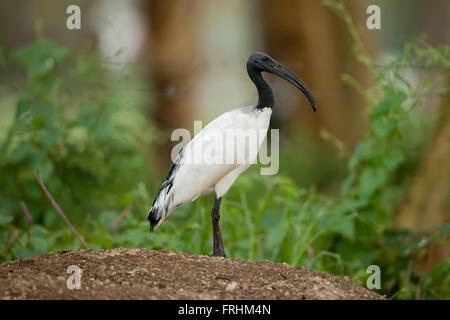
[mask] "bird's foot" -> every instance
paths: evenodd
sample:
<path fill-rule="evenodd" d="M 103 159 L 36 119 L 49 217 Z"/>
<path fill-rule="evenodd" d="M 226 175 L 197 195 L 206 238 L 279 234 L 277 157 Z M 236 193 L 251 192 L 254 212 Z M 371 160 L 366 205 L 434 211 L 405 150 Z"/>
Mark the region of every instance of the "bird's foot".
<path fill-rule="evenodd" d="M 227 257 L 225 253 L 221 254 L 217 253 L 214 253 L 207 256 L 212 257 L 220 257 L 227 258 Z"/>

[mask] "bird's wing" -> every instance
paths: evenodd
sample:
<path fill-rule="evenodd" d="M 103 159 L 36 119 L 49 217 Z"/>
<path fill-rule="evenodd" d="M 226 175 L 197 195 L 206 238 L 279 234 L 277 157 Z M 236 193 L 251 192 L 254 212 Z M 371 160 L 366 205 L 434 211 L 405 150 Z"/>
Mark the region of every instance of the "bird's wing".
<path fill-rule="evenodd" d="M 216 185 L 220 185 L 221 195 L 225 193 L 241 172 L 245 171 L 256 158 L 260 146 L 267 132 L 271 113 L 271 109 L 260 111 L 251 107 L 232 110 L 223 114 L 209 123 L 185 146 L 178 156 L 160 190 L 159 191 L 149 215 L 149 220 L 152 221 L 150 217 L 153 210 L 157 227 L 178 205 L 194 200 L 200 196 L 214 192 Z M 236 139 L 241 138 L 256 139 L 255 145 L 249 148 L 248 140 L 241 143 Z M 226 182 L 218 183 L 225 177 Z"/>
<path fill-rule="evenodd" d="M 227 112 L 212 121 L 199 132 L 185 148 L 179 169 L 175 177 L 174 184 L 181 189 L 190 189 L 185 191 L 184 197 L 175 197 L 180 203 L 192 200 L 202 195 L 213 187 L 223 178 L 235 169 L 243 167 L 247 168 L 256 159 L 259 148 L 266 135 L 271 115 L 271 109 L 267 108 L 263 111 L 257 110 L 253 107 L 246 107 Z M 183 187 L 187 180 L 191 183 L 189 188 Z"/>

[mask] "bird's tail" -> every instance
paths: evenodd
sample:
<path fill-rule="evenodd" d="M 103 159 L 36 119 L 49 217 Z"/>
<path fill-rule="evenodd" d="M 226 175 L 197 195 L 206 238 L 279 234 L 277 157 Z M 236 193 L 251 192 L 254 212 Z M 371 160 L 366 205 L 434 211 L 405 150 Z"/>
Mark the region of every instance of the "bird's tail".
<path fill-rule="evenodd" d="M 158 209 L 152 206 L 148 214 L 147 220 L 150 222 L 150 232 L 153 232 L 154 229 L 156 225 L 157 225 L 161 218 L 161 216 Z"/>
<path fill-rule="evenodd" d="M 162 223 L 165 219 L 171 212 L 171 205 L 173 201 L 173 197 L 174 195 L 171 184 L 163 183 L 163 184 L 157 194 L 148 215 L 147 219 L 150 223 L 150 230 L 151 232 Z"/>
<path fill-rule="evenodd" d="M 172 165 L 167 176 L 157 194 L 150 210 L 147 218 L 150 222 L 150 231 L 159 226 L 171 212 L 175 207 L 173 206 L 174 194 L 173 186 L 176 173 L 180 165 L 183 156 L 184 150 L 182 148 L 175 161 Z"/>

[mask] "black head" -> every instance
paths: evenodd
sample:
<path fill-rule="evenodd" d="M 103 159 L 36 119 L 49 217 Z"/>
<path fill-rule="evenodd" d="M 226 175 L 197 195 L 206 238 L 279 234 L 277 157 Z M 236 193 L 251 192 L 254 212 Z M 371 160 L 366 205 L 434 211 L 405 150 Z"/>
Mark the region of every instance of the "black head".
<path fill-rule="evenodd" d="M 252 53 L 247 62 L 247 64 L 249 64 L 253 66 L 259 71 L 266 71 L 269 66 L 270 68 L 270 65 L 273 65 L 276 61 L 264 52 L 256 52 Z"/>
<path fill-rule="evenodd" d="M 276 75 L 288 81 L 301 90 L 306 96 L 310 102 L 314 111 L 316 111 L 316 107 L 314 99 L 308 88 L 297 76 L 284 66 L 265 53 L 263 52 L 253 52 L 247 62 L 247 70 L 253 69 L 257 72 L 268 72 Z"/>

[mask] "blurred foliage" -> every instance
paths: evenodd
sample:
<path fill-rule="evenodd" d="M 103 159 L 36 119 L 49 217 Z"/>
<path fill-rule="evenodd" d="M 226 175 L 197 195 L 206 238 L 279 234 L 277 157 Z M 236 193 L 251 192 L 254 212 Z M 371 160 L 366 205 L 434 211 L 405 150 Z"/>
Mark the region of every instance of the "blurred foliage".
<path fill-rule="evenodd" d="M 125 67 L 119 72 L 110 72 L 95 55 L 85 53 L 76 55 L 48 40 L 38 40 L 7 55 L 0 50 L 1 67 L 12 61 L 25 70 L 25 80 L 18 93 L 14 116 L 0 148 L 0 248 L 6 248 L 15 230 L 19 230 L 19 236 L 1 256 L 3 261 L 57 250 L 79 248 L 80 244 L 65 225 L 41 190 L 36 180 L 35 172 L 38 167 L 48 189 L 91 248 L 138 247 L 173 250 L 202 254 L 210 254 L 212 239 L 210 217 L 213 196 L 202 197 L 177 209 L 156 232 L 149 234 L 145 218 L 159 182 L 156 178 L 153 150 L 158 133 L 141 109 L 144 93 L 134 90 L 121 90 L 124 84 L 134 83 L 136 71 Z M 348 149 L 339 139 L 324 131 L 323 138 L 337 145 L 341 155 L 347 162 L 347 177 L 342 183 L 340 193 L 332 196 L 319 193 L 315 188 L 300 188 L 290 178 L 281 176 L 260 176 L 254 167 L 237 180 L 222 202 L 221 221 L 226 250 L 229 256 L 253 260 L 269 260 L 299 265 L 340 275 L 351 275 L 353 280 L 363 285 L 369 276 L 365 271 L 369 265 L 378 264 L 382 271 L 382 289 L 378 292 L 400 299 L 414 298 L 419 289 L 422 298 L 450 298 L 449 259 L 439 262 L 430 274 L 419 275 L 409 271 L 413 255 L 430 244 L 445 240 L 449 236 L 450 224 L 439 225 L 428 235 L 417 235 L 408 230 L 394 230 L 391 222 L 395 209 L 405 192 L 404 182 L 398 175 L 407 158 L 401 146 L 404 129 L 417 123 L 413 110 L 436 85 L 426 78 L 414 87 L 403 74 L 418 63 L 425 68 L 441 67 L 448 71 L 450 64 L 449 47 L 431 48 L 421 40 L 406 45 L 403 55 L 386 65 L 378 65 L 365 51 L 356 29 L 341 2 L 324 1 L 345 19 L 355 41 L 354 52 L 373 74 L 373 86 L 364 90 L 350 75 L 343 75 L 343 80 L 352 85 L 366 98 L 371 128 L 353 151 Z M 25 202 L 33 218 L 30 230 L 20 206 L 21 201 Z"/>
<path fill-rule="evenodd" d="M 14 226 L 26 227 L 25 217 L 19 205 L 21 201 L 25 202 L 33 217 L 33 226 L 30 231 L 31 247 L 24 245 L 23 233 L 6 258 L 22 257 L 58 248 L 77 247 L 70 233 L 36 182 L 36 168 L 40 169 L 41 175 L 47 187 L 74 224 L 83 227 L 91 223 L 89 216 L 102 217 L 109 210 L 122 210 L 139 192 L 143 181 L 151 175 L 148 169 L 151 164 L 151 146 L 157 132 L 137 107 L 145 97 L 140 91 L 122 89 L 123 83 L 131 84 L 135 81 L 132 70 L 126 66 L 118 74 L 107 69 L 104 62 L 90 54 L 71 55 L 66 48 L 44 38 L 13 51 L 10 55 L 11 62 L 21 66 L 25 72 L 24 81 L 17 95 L 17 101 L 8 131 L 0 146 L 0 206 L 1 216 L 0 220 L 1 234 L 0 245 L 3 249 Z"/>

